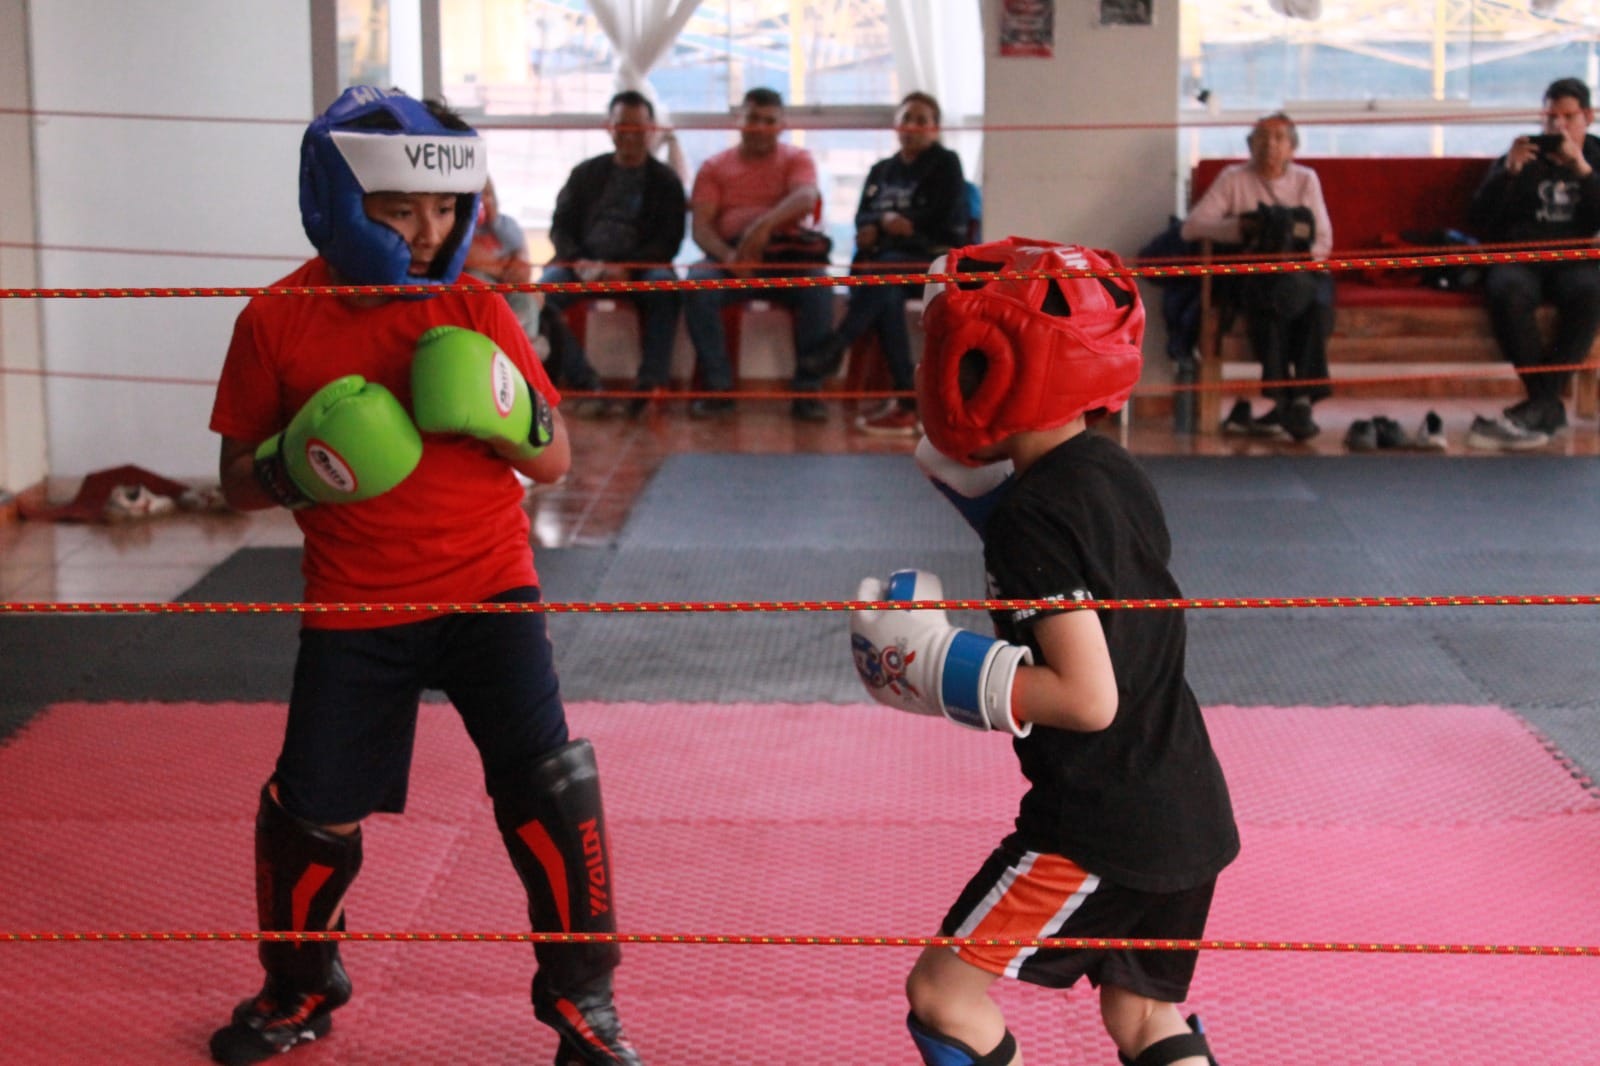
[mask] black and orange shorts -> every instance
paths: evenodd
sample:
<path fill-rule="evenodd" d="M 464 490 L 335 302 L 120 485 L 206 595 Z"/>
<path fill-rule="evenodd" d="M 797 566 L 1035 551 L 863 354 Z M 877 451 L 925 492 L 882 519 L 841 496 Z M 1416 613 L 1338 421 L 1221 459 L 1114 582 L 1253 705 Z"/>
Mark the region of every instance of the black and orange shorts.
<path fill-rule="evenodd" d="M 1026 850 L 1009 842 L 996 850 L 970 882 L 944 919 L 943 936 L 1023 938 L 1203 939 L 1216 880 L 1172 894 L 1139 891 L 1101 879 L 1061 855 Z M 1158 1001 L 1177 1003 L 1186 1000 L 1198 953 L 1190 950 L 1124 950 L 968 945 L 957 949 L 960 958 L 984 971 L 1050 988 L 1066 989 L 1085 976 L 1096 986 L 1110 984 Z"/>

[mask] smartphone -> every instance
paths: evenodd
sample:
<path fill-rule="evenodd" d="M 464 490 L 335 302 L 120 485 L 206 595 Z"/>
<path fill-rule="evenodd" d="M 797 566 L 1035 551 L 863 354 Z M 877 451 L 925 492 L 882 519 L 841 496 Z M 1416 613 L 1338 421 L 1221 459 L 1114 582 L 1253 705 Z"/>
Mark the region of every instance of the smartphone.
<path fill-rule="evenodd" d="M 1548 154 L 1558 151 L 1565 142 L 1565 137 L 1560 134 L 1550 134 L 1540 133 L 1529 137 L 1541 153 Z"/>

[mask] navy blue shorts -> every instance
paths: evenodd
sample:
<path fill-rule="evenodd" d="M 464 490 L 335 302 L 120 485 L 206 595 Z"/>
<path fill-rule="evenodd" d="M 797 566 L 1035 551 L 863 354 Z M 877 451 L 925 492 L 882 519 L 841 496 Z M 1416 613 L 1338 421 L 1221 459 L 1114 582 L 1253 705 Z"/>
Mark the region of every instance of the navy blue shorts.
<path fill-rule="evenodd" d="M 493 797 L 497 781 L 515 782 L 521 767 L 568 741 L 567 725 L 543 614 L 537 611 L 500 614 L 456 614 L 385 627 L 354 630 L 302 629 L 285 736 L 274 777 L 284 809 L 307 821 L 326 825 L 359 821 L 374 812 L 398 812 L 404 809 L 420 699 L 424 690 L 441 690 L 456 708 L 482 759 L 487 789 Z M 492 597 L 494 602 L 538 602 L 540 591 L 531 585 Z"/>
<path fill-rule="evenodd" d="M 993 852 L 944 919 L 943 935 L 980 938 L 1203 939 L 1216 881 L 1184 891 L 1152 894 L 1104 881 L 1061 855 L 1029 851 L 1008 842 Z M 1087 976 L 1093 985 L 1110 984 L 1156 1001 L 1178 1003 L 1186 1000 L 1198 953 L 1186 950 L 1093 950 L 974 945 L 958 948 L 959 957 L 982 970 L 1050 988 L 1065 989 Z"/>

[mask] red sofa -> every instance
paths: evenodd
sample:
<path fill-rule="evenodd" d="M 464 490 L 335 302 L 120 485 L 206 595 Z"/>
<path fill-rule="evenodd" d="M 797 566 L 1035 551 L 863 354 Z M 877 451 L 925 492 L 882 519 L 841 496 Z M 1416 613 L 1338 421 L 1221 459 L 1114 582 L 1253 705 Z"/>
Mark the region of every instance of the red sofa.
<path fill-rule="evenodd" d="M 1408 230 L 1466 229 L 1470 199 L 1493 161 L 1487 157 L 1345 158 L 1298 158 L 1319 174 L 1334 233 L 1332 256 L 1400 254 L 1381 245 L 1382 237 Z M 1494 363 L 1502 360 L 1479 294 L 1447 291 L 1420 286 L 1374 285 L 1358 271 L 1337 271 L 1335 328 L 1329 342 L 1330 371 L 1337 379 L 1339 363 Z M 1202 321 L 1197 428 L 1202 432 L 1218 431 L 1222 401 L 1223 362 L 1253 362 L 1240 324 L 1225 332 L 1207 286 Z M 1236 160 L 1206 159 L 1195 165 L 1191 174 L 1189 203 L 1196 202 L 1223 168 Z M 1575 385 L 1577 413 L 1592 417 L 1597 405 L 1596 370 L 1584 370 Z M 1589 359 L 1600 364 L 1599 340 Z"/>

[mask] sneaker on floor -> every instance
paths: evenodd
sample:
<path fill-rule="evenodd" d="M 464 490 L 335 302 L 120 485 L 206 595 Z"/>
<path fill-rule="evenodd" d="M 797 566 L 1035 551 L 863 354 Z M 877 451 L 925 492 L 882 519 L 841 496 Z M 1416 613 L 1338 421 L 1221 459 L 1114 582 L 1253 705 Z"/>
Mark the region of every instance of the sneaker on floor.
<path fill-rule="evenodd" d="M 584 395 L 574 403 L 572 412 L 575 417 L 588 420 L 603 420 L 624 415 L 625 407 L 621 402 L 597 396 Z"/>
<path fill-rule="evenodd" d="M 1352 422 L 1348 430 L 1344 440 L 1345 447 L 1352 452 L 1370 452 L 1376 450 L 1378 446 L 1378 438 L 1372 421 L 1363 419 Z"/>
<path fill-rule="evenodd" d="M 656 403 L 664 398 L 665 391 L 661 386 L 637 385 L 637 391 L 648 394 L 633 397 L 624 403 L 619 401 L 624 417 L 631 420 L 639 419 L 658 410 Z"/>
<path fill-rule="evenodd" d="M 1417 449 L 1431 451 L 1447 451 L 1447 443 L 1441 417 L 1435 412 L 1430 410 L 1425 415 L 1421 424 L 1412 440 L 1412 446 Z"/>
<path fill-rule="evenodd" d="M 1221 431 L 1224 435 L 1239 436 L 1247 436 L 1254 435 L 1255 422 L 1252 416 L 1249 401 L 1240 398 L 1235 403 L 1221 424 Z"/>
<path fill-rule="evenodd" d="M 1553 437 L 1568 427 L 1568 421 L 1565 406 L 1559 398 L 1550 398 L 1535 406 L 1535 417 L 1527 427 L 1537 432 L 1542 432 Z"/>
<path fill-rule="evenodd" d="M 1533 428 L 1531 422 L 1533 407 L 1533 402 L 1531 398 L 1522 400 L 1503 409 L 1502 414 L 1505 419 L 1523 428 Z"/>
<path fill-rule="evenodd" d="M 735 400 L 725 397 L 707 397 L 694 400 L 690 404 L 689 414 L 692 419 L 701 419 L 718 418 L 733 414 L 735 407 Z"/>
<path fill-rule="evenodd" d="M 1468 447 L 1480 450 L 1519 451 L 1541 447 L 1549 442 L 1549 435 L 1522 427 L 1503 416 L 1492 418 L 1476 416 L 1465 441 Z"/>
<path fill-rule="evenodd" d="M 915 409 L 902 406 L 898 401 L 890 401 L 874 412 L 858 417 L 854 423 L 857 430 L 869 435 L 911 437 L 917 436 L 921 430 Z"/>
<path fill-rule="evenodd" d="M 1314 437 L 1320 432 L 1320 428 L 1312 418 L 1310 402 L 1296 400 L 1280 411 L 1281 426 L 1295 442 L 1304 442 Z"/>
<path fill-rule="evenodd" d="M 800 398 L 792 401 L 791 406 L 791 415 L 794 420 L 813 423 L 822 423 L 828 421 L 828 413 L 826 405 L 820 400 L 809 398 Z"/>
<path fill-rule="evenodd" d="M 209 1048 L 213 1060 L 225 1066 L 250 1066 L 276 1057 L 302 1043 L 325 1037 L 331 1029 L 331 1012 L 350 1000 L 351 985 L 341 966 L 335 964 L 334 979 L 326 992 L 318 995 L 284 994 L 274 989 L 271 980 L 258 995 L 239 1004 L 234 1010 L 230 1024 L 216 1031 L 210 1039 Z"/>
<path fill-rule="evenodd" d="M 1385 416 L 1375 416 L 1372 421 L 1377 447 L 1386 450 L 1398 450 L 1411 448 L 1412 443 L 1401 426 L 1396 421 Z"/>
<path fill-rule="evenodd" d="M 140 521 L 172 513 L 177 509 L 177 502 L 171 497 L 159 494 L 140 484 L 117 485 L 111 492 L 103 508 L 103 516 L 107 522 L 116 523 Z"/>

